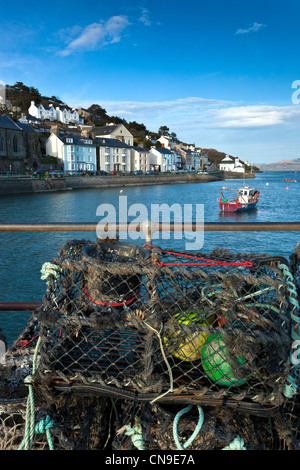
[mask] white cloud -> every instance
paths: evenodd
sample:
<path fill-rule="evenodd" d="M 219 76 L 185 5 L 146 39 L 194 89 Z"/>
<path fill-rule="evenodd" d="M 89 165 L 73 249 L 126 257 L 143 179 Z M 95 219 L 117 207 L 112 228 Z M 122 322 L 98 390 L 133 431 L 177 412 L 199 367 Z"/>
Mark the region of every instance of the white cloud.
<path fill-rule="evenodd" d="M 249 26 L 248 28 L 244 29 L 238 29 L 235 33 L 236 35 L 252 33 L 252 32 L 256 32 L 265 27 L 266 27 L 266 25 L 257 23 L 258 22 L 255 22 L 250 25 Z"/>
<path fill-rule="evenodd" d="M 119 42 L 122 34 L 126 27 L 130 25 L 127 17 L 120 15 L 118 16 L 114 16 L 110 18 L 105 22 L 101 21 L 97 23 L 93 23 L 80 30 L 79 35 L 71 40 L 65 49 L 59 52 L 58 55 L 67 56 L 80 51 L 93 51 L 102 46 Z M 60 32 L 60 35 L 67 37 L 79 32 L 78 26 L 76 26 Z"/>
<path fill-rule="evenodd" d="M 98 103 L 106 109 L 109 114 L 117 115 L 126 119 L 126 116 L 136 115 L 135 116 L 136 121 L 140 117 L 152 113 L 152 115 L 165 114 L 172 114 L 180 112 L 182 113 L 186 112 L 188 116 L 191 112 L 195 113 L 199 112 L 199 109 L 204 109 L 208 107 L 213 108 L 228 105 L 233 103 L 225 100 L 209 99 L 198 97 L 185 97 L 172 100 L 147 102 L 129 101 L 108 101 L 96 99 L 96 100 L 81 103 L 82 106 L 87 107 L 94 103 Z M 78 106 L 79 102 L 75 105 Z"/>
<path fill-rule="evenodd" d="M 139 21 L 145 25 L 146 26 L 151 26 L 150 13 L 146 8 L 143 8 L 142 13 L 139 19 Z"/>
<path fill-rule="evenodd" d="M 206 113 L 206 117 L 211 120 L 209 124 L 210 127 L 221 128 L 230 128 L 234 129 L 245 128 L 262 128 L 284 124 L 295 118 L 298 120 L 300 117 L 300 107 L 296 106 L 284 106 L 255 105 L 251 106 L 242 106 L 230 107 L 214 110 L 208 110 Z"/>

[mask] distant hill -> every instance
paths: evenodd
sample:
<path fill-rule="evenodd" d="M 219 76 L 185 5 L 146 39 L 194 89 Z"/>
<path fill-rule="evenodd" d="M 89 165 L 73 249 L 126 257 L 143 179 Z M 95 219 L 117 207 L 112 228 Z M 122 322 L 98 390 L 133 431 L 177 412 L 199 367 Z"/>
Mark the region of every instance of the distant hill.
<path fill-rule="evenodd" d="M 273 163 L 267 164 L 263 164 L 257 163 L 256 166 L 260 168 L 263 171 L 300 171 L 300 158 L 295 158 L 297 159 L 283 160 Z"/>

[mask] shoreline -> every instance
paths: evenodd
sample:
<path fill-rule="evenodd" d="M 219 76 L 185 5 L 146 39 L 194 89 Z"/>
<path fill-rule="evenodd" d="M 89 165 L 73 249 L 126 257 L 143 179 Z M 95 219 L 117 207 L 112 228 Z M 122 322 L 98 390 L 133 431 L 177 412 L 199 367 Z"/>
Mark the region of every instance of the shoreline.
<path fill-rule="evenodd" d="M 60 191 L 67 191 L 81 189 L 97 188 L 101 189 L 117 187 L 144 186 L 167 184 L 185 184 L 211 182 L 232 179 L 240 180 L 241 179 L 255 179 L 255 173 L 244 174 L 232 173 L 219 171 L 209 174 L 189 174 L 173 175 L 175 174 L 120 176 L 97 176 L 85 177 L 67 176 L 61 179 L 42 180 L 29 178 L 17 179 L 0 179 L 0 196 L 4 196 L 17 194 L 50 193 Z"/>

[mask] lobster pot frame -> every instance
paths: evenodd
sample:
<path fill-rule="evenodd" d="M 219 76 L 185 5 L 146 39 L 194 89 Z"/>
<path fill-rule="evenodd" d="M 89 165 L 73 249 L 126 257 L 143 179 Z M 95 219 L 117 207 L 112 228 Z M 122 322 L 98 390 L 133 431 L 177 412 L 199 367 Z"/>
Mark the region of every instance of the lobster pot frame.
<path fill-rule="evenodd" d="M 290 358 L 292 322 L 291 313 L 293 306 L 290 300 L 291 294 L 287 287 L 286 276 L 289 266 L 287 260 L 268 256 L 234 254 L 218 248 L 208 255 L 176 252 L 149 246 L 137 247 L 115 241 L 102 242 L 91 247 L 91 242 L 72 240 L 64 245 L 58 256 L 52 263 L 53 269 L 48 278 L 48 286 L 39 319 L 41 326 L 41 362 L 38 373 L 53 378 L 54 387 L 79 387 L 82 392 L 136 398 L 147 401 L 219 404 L 228 400 L 274 407 L 283 404 L 286 381 L 291 369 Z"/>

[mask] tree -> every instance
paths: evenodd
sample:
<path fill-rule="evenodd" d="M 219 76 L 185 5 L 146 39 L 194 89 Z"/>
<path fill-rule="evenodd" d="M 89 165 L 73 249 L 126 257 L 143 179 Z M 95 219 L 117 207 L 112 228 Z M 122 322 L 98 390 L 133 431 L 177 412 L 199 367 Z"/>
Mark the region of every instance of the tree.
<path fill-rule="evenodd" d="M 158 134 L 161 136 L 162 135 L 169 135 L 169 128 L 166 126 L 161 126 L 158 130 Z"/>
<path fill-rule="evenodd" d="M 96 124 L 104 124 L 108 119 L 109 121 L 109 117 L 107 114 L 106 110 L 99 105 L 97 104 L 92 104 L 87 110 L 90 114 L 90 119 Z"/>

